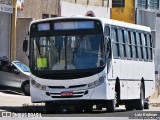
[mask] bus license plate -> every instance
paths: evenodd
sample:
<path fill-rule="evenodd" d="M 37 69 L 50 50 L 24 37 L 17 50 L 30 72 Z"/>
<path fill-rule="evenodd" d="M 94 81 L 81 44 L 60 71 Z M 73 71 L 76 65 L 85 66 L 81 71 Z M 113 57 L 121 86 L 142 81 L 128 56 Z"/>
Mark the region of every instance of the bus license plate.
<path fill-rule="evenodd" d="M 66 92 L 61 92 L 61 96 L 73 96 L 73 92 L 71 91 L 64 91 Z"/>

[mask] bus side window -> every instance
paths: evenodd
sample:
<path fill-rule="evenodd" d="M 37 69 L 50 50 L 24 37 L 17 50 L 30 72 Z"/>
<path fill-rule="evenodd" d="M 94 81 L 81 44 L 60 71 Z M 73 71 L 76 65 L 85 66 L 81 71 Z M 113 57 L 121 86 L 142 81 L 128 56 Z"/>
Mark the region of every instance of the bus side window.
<path fill-rule="evenodd" d="M 122 30 L 119 29 L 118 32 L 118 39 L 119 45 L 120 57 L 122 58 L 126 57 L 125 52 L 125 47 L 123 41 L 124 37 L 122 33 Z"/>
<path fill-rule="evenodd" d="M 147 50 L 148 56 L 148 60 L 152 60 L 152 49 L 151 42 L 151 38 L 149 34 L 146 35 L 147 43 Z"/>
<path fill-rule="evenodd" d="M 144 34 L 145 44 L 144 48 L 146 52 L 146 61 L 150 60 L 148 59 L 148 55 L 147 44 L 147 37 L 145 32 Z"/>
<path fill-rule="evenodd" d="M 104 33 L 104 35 L 106 40 L 105 43 L 107 40 L 107 47 L 106 45 L 107 53 L 107 58 L 110 59 L 111 57 L 111 39 L 107 39 L 110 38 L 110 27 L 109 26 L 105 26 Z M 108 42 L 108 40 L 109 40 L 109 41 Z"/>
<path fill-rule="evenodd" d="M 151 47 L 150 52 L 151 50 L 151 60 L 153 60 L 153 43 L 151 35 L 149 35 Z"/>
<path fill-rule="evenodd" d="M 104 36 L 110 37 L 110 27 L 109 26 L 105 26 L 104 32 Z"/>
<path fill-rule="evenodd" d="M 107 44 L 107 58 L 110 59 L 111 57 L 111 40 L 109 40 Z"/>
<path fill-rule="evenodd" d="M 118 39 L 117 35 L 118 37 L 117 33 L 117 29 L 112 29 L 111 33 L 111 37 L 113 41 L 113 54 L 114 58 L 118 58 L 119 56 L 119 50 Z"/>
<path fill-rule="evenodd" d="M 131 32 L 130 30 L 129 34 L 132 46 L 132 58 L 135 59 L 137 58 L 137 47 L 135 41 L 136 41 L 135 38 L 135 32 Z"/>
<path fill-rule="evenodd" d="M 141 40 L 142 44 L 143 56 L 144 60 L 147 60 L 147 55 L 146 46 L 146 42 L 145 38 L 144 33 L 141 33 Z"/>
<path fill-rule="evenodd" d="M 125 45 L 126 55 L 127 59 L 131 59 L 132 53 L 132 52 L 131 49 L 132 51 L 131 46 L 131 39 L 130 38 L 127 30 L 124 30 L 124 35 Z"/>
<path fill-rule="evenodd" d="M 136 32 L 136 40 L 138 51 L 138 57 L 141 61 L 143 59 L 142 56 L 142 51 L 141 46 L 142 48 L 140 41 L 140 37 L 138 32 Z"/>

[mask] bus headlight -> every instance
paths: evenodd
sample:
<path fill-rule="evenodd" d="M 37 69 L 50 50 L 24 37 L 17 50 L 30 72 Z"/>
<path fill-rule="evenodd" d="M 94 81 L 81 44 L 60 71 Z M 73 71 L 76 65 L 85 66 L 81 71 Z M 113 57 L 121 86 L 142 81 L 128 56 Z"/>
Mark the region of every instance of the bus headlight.
<path fill-rule="evenodd" d="M 88 89 L 94 88 L 94 83 L 89 83 L 88 85 Z"/>
<path fill-rule="evenodd" d="M 42 90 L 46 90 L 46 86 L 45 85 L 41 85 L 41 84 L 36 82 L 36 81 L 32 79 L 31 81 L 31 85 L 36 88 Z"/>
<path fill-rule="evenodd" d="M 104 74 L 103 76 L 99 78 L 99 80 L 92 82 L 94 83 L 89 83 L 88 85 L 88 89 L 90 89 L 98 86 L 102 84 L 105 80 L 106 76 Z"/>
<path fill-rule="evenodd" d="M 32 85 L 35 85 L 36 83 L 36 81 L 32 79 L 31 82 Z"/>
<path fill-rule="evenodd" d="M 46 90 L 46 86 L 44 85 L 42 85 L 41 88 L 41 90 Z"/>

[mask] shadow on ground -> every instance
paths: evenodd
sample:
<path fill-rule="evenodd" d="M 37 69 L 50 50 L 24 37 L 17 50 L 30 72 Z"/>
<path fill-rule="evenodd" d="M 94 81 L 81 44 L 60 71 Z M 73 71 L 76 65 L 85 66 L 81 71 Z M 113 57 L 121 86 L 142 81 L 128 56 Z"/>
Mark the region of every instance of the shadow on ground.
<path fill-rule="evenodd" d="M 0 106 L 0 109 L 3 111 L 18 113 L 36 113 L 47 114 L 45 107 L 46 106 L 39 106 L 33 105 L 35 106 L 22 106 L 24 107 L 18 106 L 11 107 L 9 106 Z M 72 110 L 68 111 L 64 109 L 60 109 L 62 110 L 56 112 L 55 114 L 58 115 L 66 114 L 70 114 L 74 116 L 75 113 L 75 115 L 77 114 L 81 115 L 82 114 L 98 114 L 96 115 L 100 114 L 104 114 L 107 113 L 112 114 L 114 113 L 109 113 L 109 112 L 102 110 L 104 111 L 100 110 L 92 110 L 94 111 L 87 113 L 89 112 L 81 112 L 81 113 L 73 111 Z M 126 110 L 116 110 L 116 113 L 124 112 Z"/>
<path fill-rule="evenodd" d="M 16 95 L 20 95 L 25 96 L 23 92 L 22 93 L 21 89 L 10 87 L 8 87 L 0 86 L 0 92 L 2 93 Z"/>

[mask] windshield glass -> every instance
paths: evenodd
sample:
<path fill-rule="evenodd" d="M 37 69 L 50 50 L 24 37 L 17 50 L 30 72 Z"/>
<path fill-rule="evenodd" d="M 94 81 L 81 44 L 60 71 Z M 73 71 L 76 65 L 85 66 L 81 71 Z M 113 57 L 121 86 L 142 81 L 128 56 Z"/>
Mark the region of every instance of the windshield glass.
<path fill-rule="evenodd" d="M 104 67 L 105 63 L 104 46 L 103 36 L 102 34 L 98 34 L 94 35 L 91 34 L 87 35 L 77 35 L 61 36 L 57 36 L 39 37 L 35 37 L 31 38 L 33 50 L 35 51 L 31 54 L 33 55 L 32 64 L 32 68 L 35 70 L 41 71 L 46 70 L 69 70 L 90 69 L 100 67 Z"/>
<path fill-rule="evenodd" d="M 26 72 L 30 72 L 29 66 L 28 68 L 25 64 L 24 64 L 20 62 L 14 62 L 22 71 Z"/>

